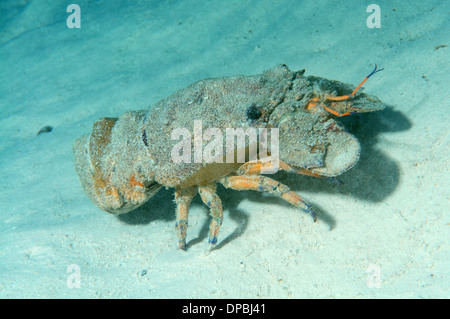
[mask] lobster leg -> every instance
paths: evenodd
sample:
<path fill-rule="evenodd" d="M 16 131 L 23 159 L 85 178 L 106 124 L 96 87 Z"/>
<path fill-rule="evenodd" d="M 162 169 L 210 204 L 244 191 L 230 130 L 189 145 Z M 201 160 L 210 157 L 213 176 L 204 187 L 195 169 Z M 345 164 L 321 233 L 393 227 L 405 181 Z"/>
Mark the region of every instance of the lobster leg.
<path fill-rule="evenodd" d="M 223 220 L 223 212 L 221 199 L 219 197 L 216 193 L 216 184 L 212 185 L 202 186 L 198 188 L 198 193 L 199 193 L 204 204 L 208 206 L 212 219 L 210 225 L 209 239 L 209 243 L 213 246 L 217 243 L 217 238 L 219 230 Z"/>
<path fill-rule="evenodd" d="M 264 172 L 264 171 L 273 170 L 273 164 L 269 162 L 264 162 L 257 161 L 253 162 L 248 162 L 242 165 L 238 170 L 238 174 L 243 176 L 248 175 L 258 175 Z M 294 168 L 280 160 L 278 162 L 278 170 L 283 170 L 289 172 L 316 177 L 320 178 L 324 176 L 312 172 L 306 169 L 300 168 Z"/>
<path fill-rule="evenodd" d="M 187 189 L 181 189 L 175 191 L 175 201 L 177 206 L 176 211 L 176 220 L 177 218 L 176 226 L 176 230 L 178 238 L 178 245 L 181 250 L 186 250 L 186 239 L 188 224 L 188 219 L 189 207 L 193 199 L 196 194 L 196 188 L 189 188 Z"/>
<path fill-rule="evenodd" d="M 312 210 L 311 205 L 306 202 L 297 194 L 289 189 L 289 187 L 279 182 L 267 177 L 259 175 L 253 175 L 251 176 L 228 176 L 221 179 L 218 181 L 226 188 L 230 188 L 236 190 L 252 190 L 271 193 L 281 198 L 291 204 L 303 210 L 311 215 L 314 221 L 317 220 L 315 212 Z"/>

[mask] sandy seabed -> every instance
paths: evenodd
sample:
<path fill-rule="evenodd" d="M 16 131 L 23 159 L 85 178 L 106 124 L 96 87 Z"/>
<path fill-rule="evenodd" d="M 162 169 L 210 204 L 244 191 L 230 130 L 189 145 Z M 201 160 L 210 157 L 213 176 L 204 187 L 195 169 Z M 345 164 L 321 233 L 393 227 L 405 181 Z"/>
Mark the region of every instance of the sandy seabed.
<path fill-rule="evenodd" d="M 333 1 L 157 1 L 153 2 L 77 1 L 81 9 L 81 28 L 69 29 L 66 24 L 68 1 L 2 1 L 0 8 L 0 298 L 449 298 L 449 157 L 449 31 L 449 1 L 378 1 L 382 28 L 368 28 L 366 20 L 369 15 L 363 2 L 336 5 Z M 308 215 L 274 197 L 255 192 L 218 190 L 224 206 L 224 221 L 216 249 L 206 255 L 209 219 L 208 211 L 197 196 L 190 211 L 187 253 L 177 250 L 173 190 L 162 190 L 139 210 L 116 218 L 98 209 L 85 196 L 73 166 L 72 143 L 78 136 L 89 133 L 97 118 L 118 116 L 128 111 L 149 108 L 152 104 L 193 82 L 208 77 L 257 74 L 282 63 L 296 70 L 357 85 L 377 65 L 385 69 L 365 83 L 365 92 L 378 96 L 388 107 L 381 112 L 341 119 L 362 143 L 361 158 L 357 165 L 339 178 L 342 183 L 279 172 L 274 177 L 308 200 L 318 211 L 319 222 L 313 223 Z M 46 124 L 53 127 L 53 131 L 36 135 Z"/>

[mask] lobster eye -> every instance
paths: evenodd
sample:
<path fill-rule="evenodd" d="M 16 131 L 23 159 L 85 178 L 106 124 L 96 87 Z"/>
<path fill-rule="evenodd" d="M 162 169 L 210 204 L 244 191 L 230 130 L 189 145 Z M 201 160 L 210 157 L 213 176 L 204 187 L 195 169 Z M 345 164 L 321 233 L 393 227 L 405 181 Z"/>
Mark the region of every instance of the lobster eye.
<path fill-rule="evenodd" d="M 247 108 L 246 113 L 247 118 L 251 120 L 256 120 L 260 118 L 261 118 L 262 114 L 261 110 L 259 106 L 255 104 L 253 104 Z"/>

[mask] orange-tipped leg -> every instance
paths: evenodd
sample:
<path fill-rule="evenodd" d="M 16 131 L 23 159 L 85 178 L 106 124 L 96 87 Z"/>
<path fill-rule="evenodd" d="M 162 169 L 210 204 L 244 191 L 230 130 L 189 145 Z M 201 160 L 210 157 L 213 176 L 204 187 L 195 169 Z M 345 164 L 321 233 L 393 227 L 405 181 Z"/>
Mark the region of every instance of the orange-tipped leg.
<path fill-rule="evenodd" d="M 317 220 L 315 212 L 312 210 L 311 205 L 305 202 L 299 195 L 294 192 L 290 191 L 289 187 L 268 177 L 257 175 L 252 176 L 227 176 L 218 181 L 225 186 L 224 187 L 236 190 L 253 190 L 263 192 L 267 192 L 275 195 L 290 203 L 295 206 L 300 208 L 311 215 L 314 221 Z"/>
<path fill-rule="evenodd" d="M 291 168 L 286 164 L 279 160 L 275 161 L 255 161 L 247 162 L 240 167 L 237 171 L 239 175 L 251 175 L 268 174 L 272 174 L 280 170 L 288 170 Z"/>
<path fill-rule="evenodd" d="M 256 161 L 254 162 L 248 162 L 242 165 L 237 171 L 239 175 L 247 176 L 250 175 L 257 175 L 264 174 L 264 171 L 273 171 L 273 162 L 266 162 Z M 302 168 L 294 168 L 280 160 L 278 160 L 278 165 L 277 170 L 283 170 L 289 172 L 305 175 L 321 178 L 325 176 L 314 173 L 309 170 Z"/>
<path fill-rule="evenodd" d="M 212 219 L 210 224 L 209 241 L 210 245 L 214 247 L 217 242 L 217 238 L 219 230 L 223 220 L 223 214 L 222 203 L 219 197 L 216 193 L 216 184 L 212 185 L 202 186 L 198 188 L 198 193 L 199 193 L 204 204 L 208 206 Z"/>
<path fill-rule="evenodd" d="M 175 193 L 175 201 L 177 206 L 176 213 L 177 222 L 176 223 L 176 228 L 178 239 L 179 248 L 182 250 L 186 250 L 186 239 L 188 224 L 188 219 L 189 207 L 196 193 L 196 188 L 190 188 L 188 189 L 177 190 Z"/>

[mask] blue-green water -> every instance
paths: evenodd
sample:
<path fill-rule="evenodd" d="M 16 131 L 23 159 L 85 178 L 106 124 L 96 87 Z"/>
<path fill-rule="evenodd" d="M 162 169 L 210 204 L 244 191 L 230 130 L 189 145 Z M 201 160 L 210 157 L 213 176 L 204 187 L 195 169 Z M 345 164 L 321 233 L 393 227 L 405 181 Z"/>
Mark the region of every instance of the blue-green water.
<path fill-rule="evenodd" d="M 336 3 L 332 1 L 134 1 L 77 1 L 78 8 L 66 10 L 73 1 L 1 1 L 0 13 L 0 298 L 449 298 L 449 216 L 449 99 L 448 2 L 438 1 L 392 3 L 378 0 L 376 9 L 367 11 L 369 3 Z M 188 251 L 177 250 L 173 189 L 163 189 L 139 210 L 116 217 L 99 210 L 85 195 L 74 168 L 72 146 L 76 138 L 90 132 L 95 121 L 104 117 L 116 117 L 126 112 L 150 108 L 154 103 L 198 80 L 211 77 L 257 74 L 283 63 L 293 70 L 306 69 L 306 73 L 358 85 L 376 64 L 385 69 L 364 84 L 364 92 L 378 96 L 388 107 L 382 112 L 344 118 L 339 121 L 361 141 L 360 161 L 336 181 L 280 172 L 273 176 L 310 202 L 317 209 L 318 222 L 275 197 L 251 191 L 237 192 L 218 187 L 225 214 L 217 248 L 207 254 L 210 215 L 198 196 L 193 200 L 189 216 Z M 37 134 L 44 126 L 52 126 L 43 133 Z"/>

